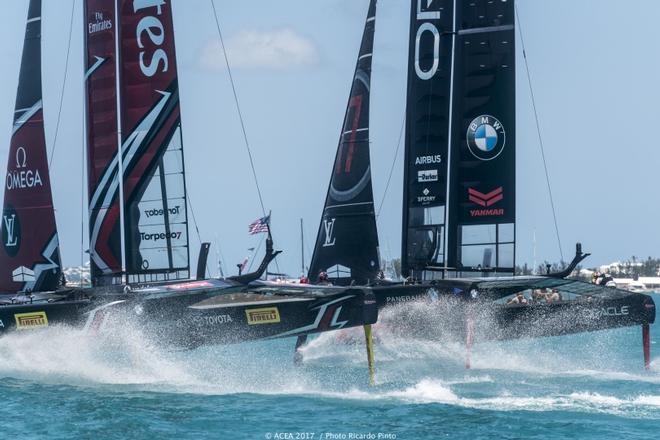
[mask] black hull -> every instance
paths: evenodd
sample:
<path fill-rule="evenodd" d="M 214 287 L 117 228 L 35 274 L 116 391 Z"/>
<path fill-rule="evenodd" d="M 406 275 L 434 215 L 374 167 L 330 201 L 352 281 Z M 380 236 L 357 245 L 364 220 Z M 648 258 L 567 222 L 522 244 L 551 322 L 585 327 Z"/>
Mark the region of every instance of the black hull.
<path fill-rule="evenodd" d="M 499 305 L 495 313 L 495 318 L 498 329 L 497 339 L 511 339 L 556 336 L 649 324 L 655 322 L 655 306 L 650 296 L 639 294 L 634 294 L 629 297 L 622 298 L 584 301 L 580 300 L 559 302 L 551 304 L 521 305 Z M 477 334 L 478 338 L 489 339 L 489 334 Z"/>
<path fill-rule="evenodd" d="M 348 293 L 313 299 L 285 299 L 264 304 L 257 303 L 241 305 L 241 295 L 208 292 L 204 294 L 183 295 L 165 299 L 152 299 L 127 301 L 112 307 L 112 311 L 100 333 L 110 333 L 117 327 L 131 326 L 142 332 L 155 343 L 177 348 L 194 348 L 205 345 L 230 344 L 254 340 L 306 335 L 372 323 L 376 321 L 376 308 L 364 303 L 369 300 L 361 293 Z M 237 305 L 230 304 L 235 298 Z M 95 331 L 92 323 L 90 331 Z"/>
<path fill-rule="evenodd" d="M 32 303 L 9 305 L 0 305 L 0 335 L 17 330 L 19 331 L 35 329 L 59 325 L 78 327 L 82 326 L 85 322 L 84 311 L 88 309 L 91 303 L 89 299 L 74 299 L 70 300 L 65 300 L 49 303 Z"/>
<path fill-rule="evenodd" d="M 378 319 L 374 297 L 368 289 L 329 288 L 317 295 L 268 295 L 256 292 L 260 286 L 255 289 L 210 280 L 201 288 L 171 289 L 168 285 L 127 292 L 109 292 L 98 289 L 72 292 L 69 297 L 50 302 L 45 301 L 16 305 L 0 305 L 0 335 L 16 330 L 39 329 L 60 325 L 84 329 L 89 334 L 102 336 L 124 331 L 139 332 L 153 343 L 176 349 L 188 349 L 206 345 L 238 343 L 253 340 L 306 335 L 374 323 Z M 16 327 L 22 318 L 24 326 Z M 200 282 L 194 282 L 190 285 L 200 286 Z"/>
<path fill-rule="evenodd" d="M 486 292 L 479 290 L 467 280 L 456 280 L 449 283 L 381 286 L 373 289 L 380 315 L 391 316 L 391 323 L 386 325 L 401 334 L 409 334 L 416 337 L 440 339 L 445 338 L 464 340 L 470 327 L 470 332 L 475 341 L 517 339 L 556 336 L 648 324 L 655 322 L 655 305 L 651 296 L 634 293 L 613 297 L 585 297 L 552 303 L 518 304 L 506 305 L 488 298 Z"/>

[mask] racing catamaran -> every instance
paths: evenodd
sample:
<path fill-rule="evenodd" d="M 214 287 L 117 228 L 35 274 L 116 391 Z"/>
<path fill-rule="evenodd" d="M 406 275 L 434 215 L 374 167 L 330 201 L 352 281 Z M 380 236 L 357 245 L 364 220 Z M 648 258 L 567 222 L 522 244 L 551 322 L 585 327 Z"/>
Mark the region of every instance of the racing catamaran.
<path fill-rule="evenodd" d="M 476 340 L 550 336 L 634 325 L 642 325 L 645 366 L 649 366 L 649 324 L 655 322 L 655 304 L 650 296 L 567 279 L 576 265 L 586 257 L 578 244 L 575 259 L 564 272 L 542 276 L 512 277 L 515 267 L 515 54 L 514 1 L 412 0 L 408 73 L 402 243 L 402 271 L 408 282 L 388 285 L 378 280 L 378 242 L 371 187 L 368 134 L 368 82 L 373 42 L 373 21 L 367 22 L 353 85 L 309 274 L 314 282 L 323 271 L 338 285 L 371 283 L 379 308 L 421 301 L 435 303 L 437 313 L 421 319 L 412 315 L 402 321 L 415 322 L 403 330 L 430 337 L 441 337 L 444 331 L 463 337 L 468 347 Z M 359 160 L 359 167 L 344 167 L 347 145 Z M 337 198 L 339 184 L 344 185 L 352 197 Z M 334 266 L 340 266 L 342 276 L 333 278 Z M 546 289 L 555 289 L 556 296 L 540 295 Z M 362 103 L 362 113 L 355 112 L 355 102 Z M 303 344 L 305 338 L 299 338 L 297 348 Z"/>
<path fill-rule="evenodd" d="M 378 315 L 371 289 L 322 286 L 283 286 L 258 280 L 277 253 L 269 233 L 265 258 L 256 272 L 224 279 L 207 279 L 205 273 L 208 244 L 203 244 L 198 259 L 196 279 L 190 279 L 187 204 L 176 61 L 171 6 L 168 1 L 86 0 L 84 9 L 86 73 L 86 121 L 89 197 L 89 221 L 92 288 L 68 288 L 63 280 L 44 135 L 41 88 L 41 0 L 30 0 L 5 192 L 0 255 L 0 332 L 42 328 L 58 324 L 80 326 L 92 333 L 109 333 L 121 327 L 137 328 L 166 346 L 192 348 L 200 345 L 301 335 L 374 323 Z"/>

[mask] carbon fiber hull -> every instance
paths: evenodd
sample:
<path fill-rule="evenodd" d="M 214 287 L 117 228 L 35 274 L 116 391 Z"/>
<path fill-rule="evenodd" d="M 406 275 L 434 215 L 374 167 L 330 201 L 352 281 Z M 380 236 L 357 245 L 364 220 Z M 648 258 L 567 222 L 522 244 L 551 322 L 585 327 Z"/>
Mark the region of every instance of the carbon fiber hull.
<path fill-rule="evenodd" d="M 305 335 L 374 323 L 378 319 L 375 301 L 369 289 L 350 289 L 338 288 L 316 295 L 268 295 L 252 292 L 244 286 L 231 286 L 216 280 L 208 280 L 146 288 L 129 292 L 106 292 L 100 293 L 77 291 L 66 298 L 59 294 L 59 300 L 48 302 L 47 295 L 32 303 L 0 305 L 0 335 L 16 330 L 35 330 L 60 325 L 80 328 L 93 335 L 109 335 L 122 331 L 137 331 L 156 344 L 174 348 L 193 348 L 205 345 L 236 343 L 252 340 Z"/>
<path fill-rule="evenodd" d="M 373 289 L 381 315 L 388 314 L 398 331 L 421 337 L 442 338 L 449 336 L 463 339 L 469 328 L 475 340 L 499 340 L 555 336 L 648 324 L 655 322 L 655 303 L 649 295 L 634 293 L 611 297 L 587 296 L 565 301 L 507 305 L 493 300 L 486 291 L 480 290 L 467 279 L 454 282 L 430 284 L 381 286 Z"/>

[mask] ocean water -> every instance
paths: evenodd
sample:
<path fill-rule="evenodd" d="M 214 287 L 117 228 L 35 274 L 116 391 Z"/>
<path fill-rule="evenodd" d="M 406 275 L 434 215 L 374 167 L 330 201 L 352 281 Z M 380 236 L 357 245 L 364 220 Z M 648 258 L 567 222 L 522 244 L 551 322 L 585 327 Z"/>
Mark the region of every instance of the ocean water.
<path fill-rule="evenodd" d="M 133 329 L 109 339 L 88 338 L 75 330 L 63 328 L 11 335 L 0 339 L 0 438 L 97 439 L 443 439 L 562 439 L 660 439 L 660 343 L 660 325 L 652 326 L 653 361 L 649 372 L 643 369 L 640 327 L 553 338 L 476 344 L 472 353 L 472 369 L 465 370 L 465 350 L 459 341 L 437 342 L 403 337 L 381 330 L 376 348 L 376 386 L 369 386 L 364 343 L 341 344 L 333 334 L 320 335 L 304 349 L 304 363 L 296 368 L 292 363 L 293 339 L 174 352 L 158 349 Z"/>

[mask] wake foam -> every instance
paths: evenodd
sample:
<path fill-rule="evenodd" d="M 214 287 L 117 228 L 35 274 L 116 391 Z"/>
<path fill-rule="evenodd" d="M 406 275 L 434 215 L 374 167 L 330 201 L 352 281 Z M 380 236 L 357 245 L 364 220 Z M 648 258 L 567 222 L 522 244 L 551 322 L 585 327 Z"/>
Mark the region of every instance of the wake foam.
<path fill-rule="evenodd" d="M 53 326 L 43 331 L 16 332 L 0 338 L 0 379 L 9 378 L 29 381 L 91 387 L 100 386 L 129 386 L 133 389 L 160 392 L 216 395 L 250 393 L 259 394 L 302 394 L 307 390 L 324 389 L 325 374 L 316 374 L 304 368 L 292 369 L 293 340 L 284 341 L 286 351 L 277 350 L 278 343 L 248 343 L 239 345 L 210 347 L 189 351 L 171 351 L 163 348 L 146 337 L 138 329 L 127 326 L 109 337 L 89 336 L 77 329 Z M 360 382 L 349 370 L 343 379 L 339 368 L 334 379 L 338 382 L 353 383 Z M 366 382 L 366 375 L 360 370 L 360 375 Z"/>
<path fill-rule="evenodd" d="M 476 339 L 470 354 L 472 370 L 478 370 L 524 373 L 536 377 L 589 377 L 599 381 L 633 381 L 653 383 L 660 383 L 660 358 L 653 358 L 648 372 L 644 372 L 641 349 L 641 338 L 638 328 L 621 328 L 574 335 L 502 341 L 480 341 Z M 420 319 L 432 320 L 433 307 L 422 303 L 412 303 L 389 308 L 383 311 L 378 324 L 374 325 L 375 353 L 377 365 L 395 363 L 404 366 L 401 370 L 409 368 L 411 363 L 422 364 L 435 363 L 440 373 L 464 368 L 467 353 L 462 334 L 455 333 L 456 325 L 439 322 L 437 332 L 430 336 L 406 333 L 406 323 L 403 317 L 415 315 Z M 361 327 L 334 332 L 325 333 L 310 342 L 302 351 L 305 361 L 314 364 L 336 360 L 355 364 L 365 362 L 365 345 Z M 397 368 L 388 365 L 390 371 Z"/>
<path fill-rule="evenodd" d="M 475 397 L 463 397 L 454 392 L 447 383 L 433 379 L 424 379 L 419 382 L 402 390 L 395 390 L 384 392 L 370 392 L 354 389 L 344 394 L 326 393 L 329 397 L 364 400 L 386 400 L 399 401 L 409 404 L 438 404 L 482 410 L 489 410 L 510 412 L 531 411 L 535 412 L 556 411 L 599 413 L 638 418 L 642 417 L 660 419 L 660 415 L 657 411 L 660 406 L 660 395 L 640 395 L 628 398 L 623 398 L 590 392 L 577 392 L 564 395 L 556 394 L 537 396 L 524 396 L 505 393 L 496 396 L 479 398 Z"/>
<path fill-rule="evenodd" d="M 0 339 L 0 377 L 8 377 L 72 383 L 139 384 L 185 381 L 189 379 L 186 371 L 170 360 L 137 331 L 129 328 L 110 338 L 89 337 L 80 330 L 63 327 L 51 327 L 43 331 L 15 332 Z"/>
<path fill-rule="evenodd" d="M 464 370 L 465 350 L 462 342 L 449 340 L 434 341 L 404 337 L 386 326 L 377 327 L 376 366 L 377 387 L 367 386 L 366 356 L 362 329 L 356 329 L 354 337 L 338 337 L 337 333 L 326 333 L 312 340 L 303 350 L 305 361 L 301 367 L 293 368 L 292 361 L 294 343 L 293 339 L 202 348 L 192 351 L 174 352 L 163 349 L 145 337 L 138 329 L 126 327 L 109 338 L 89 337 L 76 329 L 52 327 L 45 331 L 17 332 L 0 338 L 0 377 L 86 387 L 111 386 L 112 391 L 125 388 L 158 392 L 209 395 L 249 394 L 283 396 L 290 395 L 336 399 L 379 400 L 405 404 L 436 404 L 495 411 L 570 411 L 614 414 L 623 416 L 660 418 L 660 396 L 653 387 L 647 391 L 637 384 L 660 383 L 660 359 L 654 359 L 650 373 L 643 372 L 640 359 L 636 356 L 631 368 L 624 362 L 631 353 L 618 357 L 605 348 L 618 341 L 639 340 L 637 333 L 606 332 L 584 338 L 567 337 L 504 343 L 485 343 L 475 345 L 472 355 L 473 370 Z"/>

